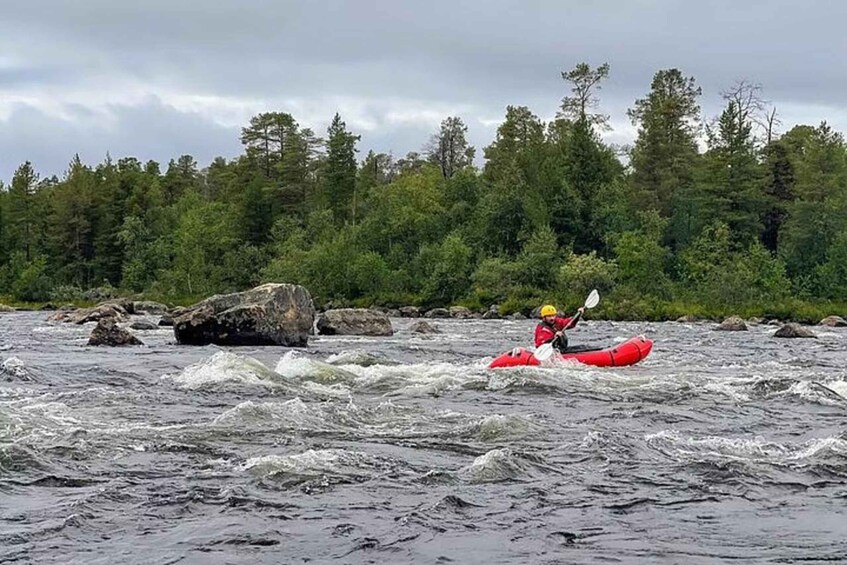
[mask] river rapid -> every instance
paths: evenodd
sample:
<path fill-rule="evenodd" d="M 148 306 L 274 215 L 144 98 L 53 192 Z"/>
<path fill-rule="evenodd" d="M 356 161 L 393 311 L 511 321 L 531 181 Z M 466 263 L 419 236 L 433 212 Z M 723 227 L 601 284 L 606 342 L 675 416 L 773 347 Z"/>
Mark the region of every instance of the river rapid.
<path fill-rule="evenodd" d="M 607 345 L 641 333 L 656 341 L 651 356 L 636 367 L 600 369 L 570 364 L 548 368 L 486 369 L 493 355 L 530 342 L 534 321 L 435 321 L 444 333 L 428 337 L 409 333 L 410 320 L 395 320 L 393 338 L 316 337 L 307 349 L 177 347 L 170 329 L 137 333 L 147 346 L 121 349 L 87 347 L 91 327 L 46 323 L 46 313 L 0 314 L 0 563 L 170 564 L 277 563 L 753 563 L 830 562 L 847 561 L 847 331 L 816 328 L 820 340 L 777 340 L 766 325 L 737 333 L 713 332 L 711 324 L 587 322 L 570 333 L 571 343 Z"/>

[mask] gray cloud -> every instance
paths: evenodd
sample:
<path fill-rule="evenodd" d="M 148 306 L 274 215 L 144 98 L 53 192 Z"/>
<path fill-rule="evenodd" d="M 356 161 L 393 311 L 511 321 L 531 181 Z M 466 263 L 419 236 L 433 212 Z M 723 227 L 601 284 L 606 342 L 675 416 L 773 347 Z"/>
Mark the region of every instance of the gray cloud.
<path fill-rule="evenodd" d="M 224 0 L 212 3 L 199 0 L 124 2 L 109 0 L 5 0 L 0 32 L 0 178 L 6 178 L 22 159 L 31 158 L 51 173 L 77 151 L 98 160 L 103 150 L 164 159 L 190 151 L 202 162 L 215 154 L 231 155 L 238 152 L 238 128 L 256 111 L 289 110 L 303 123 L 321 131 L 333 113 L 340 110 L 351 127 L 363 135 L 362 148 L 393 149 L 398 155 L 421 147 L 442 116 L 458 113 L 467 119 L 475 144 L 487 145 L 506 104 L 527 104 L 544 119 L 552 116 L 566 90 L 558 72 L 582 60 L 612 63 L 612 74 L 602 93 L 603 110 L 613 115 L 613 141 L 628 141 L 633 134 L 624 113 L 635 98 L 644 94 L 656 69 L 675 66 L 696 77 L 704 89 L 703 107 L 709 114 L 719 110 L 718 92 L 742 76 L 763 84 L 765 96 L 781 107 L 786 128 L 794 121 L 816 122 L 826 118 L 837 127 L 847 128 L 847 112 L 843 96 L 847 81 L 840 58 L 847 44 L 840 27 L 847 16 L 847 5 L 826 1 L 750 0 L 742 3 L 723 0 L 695 3 L 679 0 L 580 1 L 522 0 L 391 2 Z"/>

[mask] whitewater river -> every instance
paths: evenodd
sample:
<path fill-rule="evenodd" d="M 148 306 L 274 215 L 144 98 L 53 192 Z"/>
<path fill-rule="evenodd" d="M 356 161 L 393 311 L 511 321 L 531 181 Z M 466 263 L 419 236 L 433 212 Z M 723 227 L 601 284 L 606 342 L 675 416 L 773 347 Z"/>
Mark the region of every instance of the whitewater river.
<path fill-rule="evenodd" d="M 486 370 L 492 355 L 530 340 L 532 321 L 437 321 L 444 333 L 433 337 L 408 334 L 409 320 L 394 320 L 394 338 L 315 338 L 308 349 L 178 347 L 169 329 L 138 333 L 148 346 L 128 349 L 86 347 L 90 326 L 50 325 L 43 313 L 0 314 L 0 551 L 0 563 L 172 564 L 179 563 L 593 563 L 834 562 L 847 560 L 847 331 L 817 329 L 820 340 L 776 340 L 771 327 L 753 327 L 749 333 L 714 333 L 708 325 L 589 322 L 571 333 L 571 343 L 608 343 L 642 333 L 656 341 L 652 355 L 638 367 L 614 369 L 567 366 L 544 369 Z"/>

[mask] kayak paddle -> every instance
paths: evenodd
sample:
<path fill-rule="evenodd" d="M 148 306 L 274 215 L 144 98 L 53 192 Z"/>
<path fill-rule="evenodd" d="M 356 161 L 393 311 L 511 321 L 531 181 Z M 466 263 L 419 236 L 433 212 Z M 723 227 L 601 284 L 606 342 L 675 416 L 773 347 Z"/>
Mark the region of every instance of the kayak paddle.
<path fill-rule="evenodd" d="M 555 351 L 551 341 L 538 347 L 534 353 L 535 358 L 539 361 L 543 362 L 549 359 Z M 584 304 L 584 309 L 591 309 L 597 306 L 600 299 L 598 291 L 594 288 L 589 294 Z"/>

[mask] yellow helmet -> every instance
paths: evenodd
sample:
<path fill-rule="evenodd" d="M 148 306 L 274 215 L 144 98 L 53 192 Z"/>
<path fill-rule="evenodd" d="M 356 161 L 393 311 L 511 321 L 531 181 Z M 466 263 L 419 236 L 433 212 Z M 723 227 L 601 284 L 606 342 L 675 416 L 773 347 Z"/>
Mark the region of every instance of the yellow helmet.
<path fill-rule="evenodd" d="M 543 319 L 544 317 L 557 314 L 557 310 L 555 306 L 551 305 L 545 305 L 541 308 L 540 315 Z"/>

